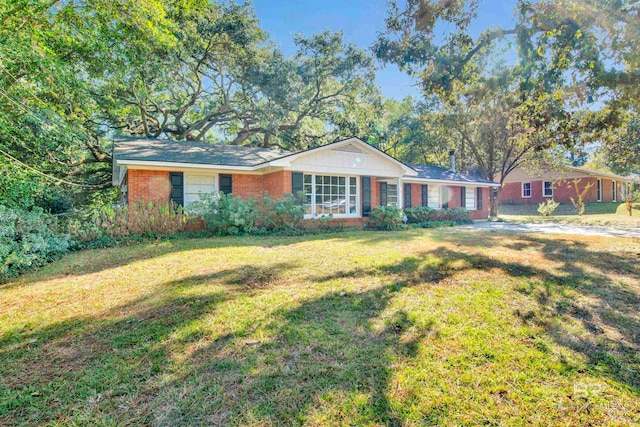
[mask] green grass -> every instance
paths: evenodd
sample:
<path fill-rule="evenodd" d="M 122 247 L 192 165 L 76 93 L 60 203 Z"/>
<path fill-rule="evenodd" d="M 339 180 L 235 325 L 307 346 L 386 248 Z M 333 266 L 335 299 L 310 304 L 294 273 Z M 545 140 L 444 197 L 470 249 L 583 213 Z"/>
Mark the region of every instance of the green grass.
<path fill-rule="evenodd" d="M 629 425 L 640 422 L 640 244 L 639 240 L 573 236 L 500 235 L 476 230 L 439 229 L 398 232 L 350 232 L 307 237 L 224 238 L 179 240 L 75 253 L 36 272 L 0 286 L 0 425 L 447 425 Z"/>
<path fill-rule="evenodd" d="M 578 216 L 575 208 L 570 204 L 560 204 L 552 216 L 544 217 L 537 212 L 538 205 L 517 205 L 501 204 L 499 208 L 499 217 L 509 222 L 532 223 L 552 223 L 599 226 L 640 227 L 640 204 L 634 204 L 633 215 L 630 217 L 624 203 L 590 203 L 586 205 L 586 210 L 584 216 Z"/>

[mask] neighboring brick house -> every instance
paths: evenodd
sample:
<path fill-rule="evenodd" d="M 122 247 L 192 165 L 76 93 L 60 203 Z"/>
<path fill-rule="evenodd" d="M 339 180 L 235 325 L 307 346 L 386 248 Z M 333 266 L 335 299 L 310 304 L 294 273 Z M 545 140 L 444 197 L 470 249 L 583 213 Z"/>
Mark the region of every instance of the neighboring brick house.
<path fill-rule="evenodd" d="M 463 206 L 470 211 L 472 219 L 488 219 L 489 189 L 496 186 L 494 182 L 468 176 L 436 166 L 405 164 L 357 138 L 350 138 L 319 147 L 295 153 L 279 150 L 253 147 L 163 140 L 120 138 L 114 144 L 114 168 L 113 183 L 121 189 L 123 204 L 141 201 L 172 202 L 185 206 L 200 199 L 199 194 L 219 191 L 247 198 L 268 194 L 273 197 L 281 197 L 287 193 L 303 193 L 306 204 L 306 218 L 315 218 L 330 214 L 343 222 L 360 223 L 370 215 L 372 208 L 382 205 L 393 205 L 401 207 L 429 206 L 437 209 Z"/>
<path fill-rule="evenodd" d="M 585 203 L 602 202 L 622 202 L 626 196 L 632 182 L 631 178 L 618 175 L 600 172 L 577 167 L 566 166 L 560 169 L 547 170 L 534 173 L 523 168 L 518 168 L 512 171 L 505 179 L 499 194 L 500 203 L 515 204 L 537 204 L 550 199 L 560 203 L 571 203 L 570 197 L 577 198 L 573 180 L 580 179 L 578 186 L 581 190 L 591 183 L 592 185 L 587 192 L 584 199 Z"/>

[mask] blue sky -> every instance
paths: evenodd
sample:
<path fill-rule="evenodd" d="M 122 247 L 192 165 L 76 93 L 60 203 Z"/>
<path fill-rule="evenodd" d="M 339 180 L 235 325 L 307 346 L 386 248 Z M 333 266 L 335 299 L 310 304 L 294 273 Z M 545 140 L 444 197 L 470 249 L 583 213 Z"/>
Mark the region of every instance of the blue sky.
<path fill-rule="evenodd" d="M 286 55 L 294 53 L 293 35 L 299 33 L 309 35 L 326 30 L 343 31 L 345 40 L 353 43 L 362 48 L 368 48 L 376 41 L 377 33 L 383 30 L 387 7 L 385 0 L 252 0 L 263 29 L 270 33 L 271 38 Z M 376 81 L 385 96 L 398 99 L 411 95 L 416 97 L 420 96 L 419 89 L 413 86 L 414 81 L 394 65 L 378 69 Z M 479 31 L 491 25 L 509 26 L 513 21 L 513 12 L 514 0 L 487 0 L 481 4 L 478 18 L 472 27 L 473 31 Z"/>

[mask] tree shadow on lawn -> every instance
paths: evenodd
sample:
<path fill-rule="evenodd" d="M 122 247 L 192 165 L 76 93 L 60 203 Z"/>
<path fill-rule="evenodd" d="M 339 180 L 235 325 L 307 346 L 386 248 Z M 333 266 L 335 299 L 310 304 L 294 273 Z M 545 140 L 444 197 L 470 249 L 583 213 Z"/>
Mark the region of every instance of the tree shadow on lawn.
<path fill-rule="evenodd" d="M 432 329 L 432 324 L 417 325 L 410 312 L 399 310 L 385 320 L 383 329 L 375 326 L 397 293 L 408 287 L 442 282 L 461 272 L 498 270 L 512 277 L 527 279 L 528 286 L 520 282 L 515 288 L 535 301 L 536 310 L 525 312 L 513 310 L 513 322 L 533 323 L 559 344 L 585 356 L 587 366 L 596 376 L 605 375 L 640 392 L 640 378 L 635 374 L 639 369 L 637 332 L 640 327 L 629 307 L 639 302 L 637 295 L 625 295 L 625 305 L 621 306 L 611 297 L 622 290 L 604 275 L 583 274 L 578 268 L 564 276 L 515 262 L 504 262 L 479 254 L 468 254 L 441 247 L 402 260 L 397 263 L 368 269 L 356 268 L 324 276 L 310 277 L 310 281 L 320 283 L 341 279 L 383 276 L 391 278 L 391 284 L 366 291 L 341 294 L 336 292 L 305 301 L 296 307 L 275 312 L 266 326 L 268 339 L 248 345 L 236 342 L 216 342 L 194 353 L 190 364 L 193 368 L 176 380 L 158 400 L 156 408 L 162 407 L 160 419 L 166 424 L 195 423 L 218 424 L 271 424 L 288 425 L 305 424 L 311 416 L 315 423 L 335 423 L 403 425 L 410 420 L 403 418 L 401 404 L 388 400 L 393 393 L 392 377 L 394 366 L 416 356 L 420 344 Z M 593 320 L 584 315 L 575 300 L 576 289 L 579 294 L 597 299 L 599 305 L 617 313 L 617 321 L 608 323 L 621 337 L 599 336 L 598 329 L 587 327 Z M 424 413 L 421 422 L 442 422 L 446 408 L 433 408 L 433 413 Z M 585 333 L 574 335 L 568 328 L 575 320 L 587 325 Z M 175 395 L 181 389 L 186 399 L 178 402 Z M 575 310 L 562 310 L 574 303 Z M 241 335 L 250 336 L 251 331 L 243 331 Z"/>
<path fill-rule="evenodd" d="M 96 423 L 95 417 L 102 412 L 108 417 L 118 415 L 120 420 L 142 425 L 149 424 L 148 403 L 141 392 L 152 379 L 163 374 L 171 362 L 171 351 L 167 344 L 182 345 L 202 337 L 204 332 L 195 327 L 188 336 L 173 336 L 179 331 L 188 327 L 202 317 L 213 311 L 222 303 L 267 287 L 278 280 L 280 273 L 294 267 L 289 263 L 279 263 L 267 267 L 246 265 L 209 274 L 168 282 L 149 294 L 103 313 L 97 313 L 93 316 L 67 319 L 42 328 L 33 328 L 28 324 L 5 333 L 0 338 L 0 420 L 1 425 L 17 425 L 53 422 Z M 224 290 L 207 291 L 205 286 L 213 281 L 226 286 Z M 181 294 L 195 287 L 202 287 L 196 295 Z"/>
<path fill-rule="evenodd" d="M 39 270 L 0 284 L 0 290 L 29 286 L 44 280 L 48 280 L 70 276 L 78 277 L 124 266 L 136 262 L 158 258 L 177 253 L 213 249 L 220 249 L 242 247 L 271 248 L 283 247 L 307 242 L 326 241 L 328 245 L 331 241 L 341 242 L 348 241 L 369 244 L 392 240 L 407 241 L 420 237 L 420 233 L 410 231 L 404 232 L 384 232 L 369 230 L 346 230 L 333 233 L 326 233 L 296 236 L 217 236 L 206 238 L 160 240 L 102 249 L 88 249 L 69 254 L 54 263 L 45 266 Z"/>
<path fill-rule="evenodd" d="M 639 298 L 607 277 L 604 265 L 598 273 L 584 271 L 569 258 L 574 245 L 557 242 L 542 251 L 563 261 L 563 273 L 555 273 L 515 261 L 504 261 L 485 255 L 440 247 L 373 268 L 357 268 L 305 279 L 318 285 L 336 279 L 378 277 L 388 278 L 388 285 L 343 294 L 332 291 L 318 297 L 290 303 L 264 317 L 247 320 L 244 325 L 225 332 L 223 327 L 211 329 L 197 325 L 200 318 L 216 311 L 221 304 L 270 287 L 292 266 L 286 263 L 267 268 L 248 265 L 208 275 L 194 276 L 165 284 L 156 293 L 130 303 L 101 318 L 81 318 L 60 322 L 42 330 L 20 331 L 0 339 L 0 358 L 6 360 L 0 392 L 9 396 L 0 400 L 10 404 L 0 411 L 0 423 L 13 424 L 50 421 L 88 423 L 102 422 L 169 425 L 184 424 L 268 424 L 295 425 L 304 423 L 307 417 L 325 421 L 346 420 L 355 424 L 402 425 L 406 422 L 397 403 L 389 400 L 394 365 L 415 357 L 420 344 L 431 331 L 433 324 L 420 322 L 406 310 L 384 313 L 397 294 L 407 287 L 441 283 L 463 272 L 469 272 L 466 280 L 475 280 L 475 273 L 499 272 L 521 280 L 515 288 L 535 302 L 535 309 L 525 313 L 514 311 L 512 321 L 536 324 L 558 343 L 584 355 L 590 368 L 638 391 L 640 369 L 637 312 L 630 311 L 640 303 Z M 597 316 L 619 335 L 601 333 L 595 327 L 577 336 L 566 329 L 571 322 L 594 323 Z M 424 414 L 422 421 L 444 422 L 441 413 Z M 215 282 L 230 287 L 225 291 L 206 291 L 206 285 Z M 595 306 L 584 308 L 575 295 L 595 300 Z M 201 287 L 201 294 L 184 296 L 178 291 Z M 622 264 L 632 261 L 615 259 L 616 254 L 602 254 L 606 263 L 610 256 Z M 175 289 L 179 295 L 165 296 L 167 289 Z M 530 245 L 546 245 L 544 239 Z M 192 343 L 194 351 L 183 351 Z M 638 274 L 631 266 L 628 274 Z"/>
<path fill-rule="evenodd" d="M 410 283 L 438 283 L 456 273 L 467 271 L 489 271 L 496 269 L 512 277 L 528 279 L 517 287 L 518 291 L 534 299 L 538 305 L 537 311 L 513 313 L 524 322 L 531 322 L 540 326 L 561 345 L 585 354 L 591 367 L 635 388 L 640 392 L 640 320 L 638 314 L 640 303 L 640 289 L 633 290 L 609 277 L 610 271 L 616 271 L 640 283 L 640 268 L 637 262 L 614 253 L 589 251 L 579 242 L 569 242 L 520 236 L 519 242 L 499 246 L 521 249 L 531 247 L 540 250 L 548 260 L 562 263 L 559 273 L 514 261 L 503 261 L 476 252 L 472 253 L 440 247 L 403 260 L 397 264 L 371 269 L 359 269 L 337 272 L 327 276 L 313 278 L 319 282 L 367 275 L 386 274 L 403 274 Z M 587 333 L 579 335 L 573 333 L 571 327 L 573 322 L 581 323 Z M 593 267 L 596 271 L 587 271 L 579 265 L 578 261 Z M 486 247 L 497 246 L 497 242 L 488 241 Z"/>

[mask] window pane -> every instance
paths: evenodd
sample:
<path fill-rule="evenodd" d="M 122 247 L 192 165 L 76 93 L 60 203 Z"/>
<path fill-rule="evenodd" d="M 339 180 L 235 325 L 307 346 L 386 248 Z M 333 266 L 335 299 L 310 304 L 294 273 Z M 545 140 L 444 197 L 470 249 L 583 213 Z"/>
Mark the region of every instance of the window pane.
<path fill-rule="evenodd" d="M 307 184 L 311 184 L 312 179 L 312 175 L 309 175 L 305 174 L 303 178 L 303 182 Z"/>
<path fill-rule="evenodd" d="M 351 186 L 355 186 L 357 185 L 356 182 L 356 178 L 354 177 L 350 177 L 350 184 Z"/>

